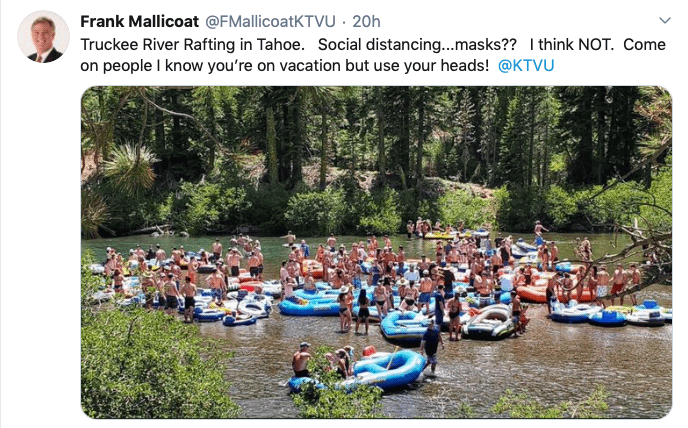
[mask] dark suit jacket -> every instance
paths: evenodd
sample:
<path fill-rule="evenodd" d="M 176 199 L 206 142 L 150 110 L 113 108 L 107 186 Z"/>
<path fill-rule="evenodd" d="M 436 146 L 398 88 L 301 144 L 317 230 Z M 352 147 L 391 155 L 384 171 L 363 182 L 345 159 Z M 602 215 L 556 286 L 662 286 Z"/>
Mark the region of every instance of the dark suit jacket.
<path fill-rule="evenodd" d="M 43 62 L 45 63 L 54 61 L 62 56 L 62 53 L 59 52 L 55 49 L 53 49 L 46 59 Z M 35 53 L 27 57 L 29 58 L 29 59 L 33 61 L 37 58 L 37 53 Z"/>

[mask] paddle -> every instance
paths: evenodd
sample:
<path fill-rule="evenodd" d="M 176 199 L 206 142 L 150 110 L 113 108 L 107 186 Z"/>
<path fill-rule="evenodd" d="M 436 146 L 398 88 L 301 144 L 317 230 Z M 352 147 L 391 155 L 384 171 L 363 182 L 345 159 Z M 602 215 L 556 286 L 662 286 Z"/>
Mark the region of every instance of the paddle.
<path fill-rule="evenodd" d="M 400 347 L 398 346 L 396 346 L 395 349 L 392 354 L 390 358 L 390 362 L 388 364 L 386 370 L 390 370 L 389 369 L 393 361 L 394 356 L 397 351 L 398 351 Z"/>

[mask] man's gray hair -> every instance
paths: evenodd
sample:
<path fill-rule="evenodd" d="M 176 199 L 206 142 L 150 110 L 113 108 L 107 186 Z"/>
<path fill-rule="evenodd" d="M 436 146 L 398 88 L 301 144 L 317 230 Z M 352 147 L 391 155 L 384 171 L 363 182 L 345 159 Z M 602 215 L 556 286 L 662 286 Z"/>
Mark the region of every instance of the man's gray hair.
<path fill-rule="evenodd" d="M 33 31 L 34 26 L 39 23 L 44 22 L 49 24 L 53 32 L 55 32 L 55 26 L 54 21 L 47 17 L 43 16 L 42 16 L 33 21 L 31 28 Z"/>

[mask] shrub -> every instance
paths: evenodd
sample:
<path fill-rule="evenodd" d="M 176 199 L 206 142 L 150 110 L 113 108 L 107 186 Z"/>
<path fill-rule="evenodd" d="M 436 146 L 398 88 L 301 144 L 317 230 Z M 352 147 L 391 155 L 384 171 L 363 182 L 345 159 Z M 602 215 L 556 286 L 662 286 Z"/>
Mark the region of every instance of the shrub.
<path fill-rule="evenodd" d="M 284 216 L 290 228 L 297 231 L 323 234 L 324 235 L 341 232 L 343 225 L 343 219 L 346 212 L 342 190 L 336 190 L 328 189 L 321 192 L 316 192 L 298 193 L 294 195 L 289 199 Z"/>
<path fill-rule="evenodd" d="M 220 185 L 211 183 L 201 184 L 187 183 L 182 184 L 180 191 L 181 196 L 179 205 L 186 205 L 177 218 L 177 225 L 193 234 L 201 234 L 205 232 L 227 229 L 232 226 L 241 224 L 252 204 L 246 200 L 246 189 L 239 187 L 224 188 Z"/>
<path fill-rule="evenodd" d="M 197 326 L 183 324 L 160 311 L 150 312 L 140 308 L 123 311 L 108 303 L 95 310 L 87 305 L 87 300 L 100 283 L 100 278 L 92 276 L 88 266 L 94 259 L 88 251 L 82 258 L 81 398 L 82 409 L 87 416 L 94 418 L 226 418 L 239 416 L 239 408 L 228 395 L 230 385 L 223 377 L 223 363 L 230 355 L 217 350 L 212 342 L 200 336 Z"/>
<path fill-rule="evenodd" d="M 364 198 L 359 208 L 361 216 L 358 225 L 358 230 L 366 234 L 393 234 L 399 232 L 402 224 L 402 220 L 398 212 L 396 202 L 398 199 L 398 195 L 393 189 L 385 188 L 369 196 Z"/>
<path fill-rule="evenodd" d="M 474 197 L 464 190 L 453 190 L 446 193 L 439 198 L 438 202 L 439 212 L 439 216 L 444 224 L 457 225 L 463 221 L 466 228 L 478 228 L 484 225 L 494 223 L 495 217 L 492 204 L 489 200 L 478 197 Z"/>

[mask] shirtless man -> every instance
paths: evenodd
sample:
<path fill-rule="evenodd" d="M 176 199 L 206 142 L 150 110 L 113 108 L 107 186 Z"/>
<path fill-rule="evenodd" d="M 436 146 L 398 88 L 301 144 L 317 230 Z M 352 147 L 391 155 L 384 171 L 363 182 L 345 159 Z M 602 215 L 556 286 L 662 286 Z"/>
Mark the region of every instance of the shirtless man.
<path fill-rule="evenodd" d="M 640 287 L 641 281 L 641 272 L 637 268 L 635 264 L 631 264 L 630 267 L 631 269 L 629 273 L 630 277 L 630 281 L 631 289 L 636 289 Z M 633 305 L 636 306 L 637 304 L 635 292 L 630 295 Z"/>
<path fill-rule="evenodd" d="M 232 277 L 239 277 L 239 272 L 241 257 L 235 247 L 234 249 L 230 250 L 227 256 L 227 264 L 230 269 L 230 273 Z"/>
<path fill-rule="evenodd" d="M 411 239 L 414 232 L 414 225 L 412 221 L 410 219 L 407 224 L 407 238 L 410 239 Z"/>
<path fill-rule="evenodd" d="M 619 293 L 623 291 L 627 280 L 627 277 L 622 265 L 618 263 L 617 268 L 614 272 L 612 279 L 613 283 L 611 291 L 611 303 L 614 307 L 614 299 Z M 620 305 L 623 306 L 623 295 L 620 299 Z"/>
<path fill-rule="evenodd" d="M 193 319 L 194 308 L 195 306 L 195 301 L 194 297 L 197 292 L 197 288 L 195 284 L 191 282 L 191 277 L 186 275 L 185 281 L 180 290 L 181 295 L 184 297 L 184 305 L 185 310 L 184 313 L 184 323 L 191 323 Z"/>
<path fill-rule="evenodd" d="M 606 266 L 601 266 L 599 272 L 598 270 L 597 278 L 598 290 L 599 288 L 598 294 L 601 296 L 605 296 L 607 293 L 610 280 L 610 276 L 607 271 Z M 600 301 L 604 308 L 604 301 L 600 300 Z"/>
<path fill-rule="evenodd" d="M 182 252 L 175 247 L 173 247 L 173 249 L 171 253 L 171 257 L 175 265 L 180 266 L 181 264 L 182 256 Z"/>
<path fill-rule="evenodd" d="M 432 279 L 428 270 L 425 270 L 421 279 L 419 289 L 420 294 L 418 302 L 419 304 L 419 310 L 421 305 L 425 304 L 426 314 L 430 315 L 429 306 L 430 298 L 434 290 L 433 289 Z"/>
<path fill-rule="evenodd" d="M 144 257 L 145 259 L 146 253 L 141 247 L 138 243 L 136 246 L 135 253 L 137 257 L 137 258 Z"/>
<path fill-rule="evenodd" d="M 255 252 L 251 252 L 250 259 L 249 257 L 248 264 L 250 274 L 253 279 L 257 279 L 258 275 L 258 271 L 259 259 Z"/>
<path fill-rule="evenodd" d="M 308 361 L 313 357 L 308 352 L 310 347 L 310 343 L 304 342 L 300 344 L 300 351 L 295 352 L 293 356 L 292 365 L 295 375 L 293 376 L 299 378 L 306 377 L 310 377 L 310 374 L 307 368 Z"/>
<path fill-rule="evenodd" d="M 549 230 L 545 228 L 541 225 L 540 220 L 536 221 L 534 231 L 535 235 L 541 237 L 542 235 L 542 230 L 549 232 Z"/>
<path fill-rule="evenodd" d="M 215 262 L 221 258 L 223 249 L 222 245 L 220 242 L 219 238 L 216 238 L 215 242 L 212 244 L 211 248 L 214 258 Z"/>
<path fill-rule="evenodd" d="M 557 261 L 559 261 L 558 254 L 558 247 L 556 246 L 554 241 L 549 241 L 550 247 L 550 254 L 552 266 L 552 270 L 555 270 L 555 266 Z"/>
<path fill-rule="evenodd" d="M 492 254 L 490 261 L 492 268 L 492 273 L 495 277 L 497 275 L 499 271 L 503 266 L 503 261 L 501 256 L 498 251 L 494 250 Z"/>
<path fill-rule="evenodd" d="M 169 273 L 165 281 L 162 286 L 166 301 L 166 312 L 171 315 L 173 311 L 177 308 L 178 304 L 179 291 L 173 281 L 174 274 Z"/>
<path fill-rule="evenodd" d="M 296 238 L 294 234 L 292 234 L 292 231 L 288 231 L 287 235 L 281 237 L 281 238 L 285 238 L 287 239 L 287 243 L 289 247 L 293 246 L 294 242 L 295 242 Z"/>
<path fill-rule="evenodd" d="M 212 291 L 212 295 L 213 299 L 217 301 L 218 304 L 222 305 L 222 298 L 223 294 L 222 290 L 224 287 L 224 277 L 217 267 L 216 267 L 206 280 L 209 287 Z"/>
<path fill-rule="evenodd" d="M 522 333 L 520 322 L 521 306 L 520 298 L 515 291 L 511 291 L 512 307 L 512 314 L 514 326 L 515 327 L 514 334 L 517 337 L 521 335 Z"/>

